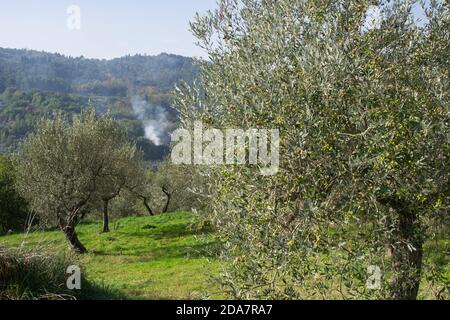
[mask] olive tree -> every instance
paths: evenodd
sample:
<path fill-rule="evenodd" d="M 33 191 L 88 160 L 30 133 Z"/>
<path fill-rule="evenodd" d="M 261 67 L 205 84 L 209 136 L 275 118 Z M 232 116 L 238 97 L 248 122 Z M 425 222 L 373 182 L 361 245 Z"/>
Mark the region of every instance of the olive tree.
<path fill-rule="evenodd" d="M 37 213 L 41 222 L 56 223 L 64 233 L 72 249 L 80 253 L 84 253 L 88 251 L 79 240 L 75 228 L 90 210 L 90 205 L 94 199 L 104 199 L 106 192 L 105 184 L 112 182 L 111 174 L 116 162 L 111 162 L 111 155 L 121 155 L 122 159 L 129 159 L 133 157 L 135 151 L 132 146 L 125 146 L 121 149 L 115 148 L 116 129 L 117 124 L 108 117 L 98 117 L 93 110 L 88 110 L 74 117 L 72 125 L 61 115 L 56 115 L 53 119 L 41 120 L 37 127 L 37 131 L 29 136 L 21 146 L 20 151 L 20 161 L 18 166 L 17 184 L 21 194 L 28 202 L 31 210 Z"/>
<path fill-rule="evenodd" d="M 107 147 L 109 152 L 105 154 L 105 164 L 104 173 L 99 180 L 97 184 L 98 189 L 97 193 L 102 203 L 103 209 L 103 223 L 102 232 L 109 232 L 109 205 L 110 201 L 119 196 L 130 183 L 136 179 L 135 175 L 140 174 L 135 168 L 140 165 L 141 155 L 136 149 L 135 145 L 131 144 L 126 130 L 122 127 L 118 126 L 116 122 L 108 118 L 98 123 L 98 129 L 100 136 L 108 136 L 108 143 Z"/>
<path fill-rule="evenodd" d="M 280 172 L 270 177 L 260 176 L 258 166 L 204 166 L 197 168 L 209 177 L 213 200 L 209 213 L 224 243 L 224 254 L 230 261 L 222 279 L 236 298 L 355 297 L 387 297 L 395 299 L 413 299 L 417 297 L 423 266 L 423 246 L 437 217 L 448 211 L 449 195 L 449 117 L 448 101 L 449 21 L 448 2 L 432 1 L 424 8 L 426 23 L 415 22 L 411 13 L 416 1 L 332 0 L 315 1 L 299 0 L 221 0 L 218 9 L 196 19 L 191 25 L 199 44 L 208 52 L 208 61 L 203 62 L 199 85 L 178 87 L 176 101 L 185 128 L 192 128 L 193 121 L 202 120 L 205 126 L 217 128 L 278 128 L 280 132 Z M 379 286 L 369 286 L 367 270 L 382 270 Z M 448 223 L 448 215 L 441 222 Z"/>
<path fill-rule="evenodd" d="M 151 205 L 153 180 L 154 174 L 152 170 L 145 167 L 141 162 L 141 165 L 132 167 L 134 170 L 132 175 L 133 179 L 128 180 L 126 186 L 126 191 L 130 194 L 136 198 L 141 201 L 150 216 L 154 216 L 154 211 Z"/>
<path fill-rule="evenodd" d="M 203 182 L 201 178 L 195 170 L 192 170 L 192 167 L 184 165 L 174 165 L 168 158 L 159 164 L 154 174 L 152 186 L 154 195 L 161 194 L 162 196 L 160 203 L 161 211 L 163 213 L 178 210 L 186 210 L 199 209 L 202 205 L 202 194 L 204 193 L 197 191 L 203 187 Z"/>

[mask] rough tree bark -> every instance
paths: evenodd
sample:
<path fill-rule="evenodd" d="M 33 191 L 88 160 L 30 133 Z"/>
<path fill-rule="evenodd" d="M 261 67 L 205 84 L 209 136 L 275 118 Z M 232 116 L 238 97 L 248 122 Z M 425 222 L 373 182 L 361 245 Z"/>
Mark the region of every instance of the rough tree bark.
<path fill-rule="evenodd" d="M 62 231 L 64 232 L 65 236 L 69 243 L 72 250 L 78 253 L 82 253 L 83 254 L 88 252 L 88 251 L 84 245 L 80 242 L 76 233 L 75 227 L 75 223 L 73 222 L 68 223 L 68 224 L 64 223 L 64 221 L 60 220 L 59 224 Z"/>
<path fill-rule="evenodd" d="M 391 246 L 392 259 L 391 263 L 392 269 L 392 275 L 390 281 L 390 290 L 391 298 L 397 300 L 416 300 L 418 294 L 420 283 L 422 267 L 423 249 L 423 241 L 421 238 L 418 226 L 418 220 L 417 215 L 406 202 L 396 199 L 391 198 L 380 201 L 393 209 L 397 214 L 395 230 L 390 246 Z"/>
<path fill-rule="evenodd" d="M 391 245 L 392 247 L 392 263 L 393 273 L 391 279 L 391 298 L 398 300 L 416 300 L 419 289 L 422 268 L 423 248 L 423 243 L 416 234 L 415 226 L 416 222 L 413 215 L 402 212 L 399 216 L 398 232 L 399 236 L 397 241 Z"/>

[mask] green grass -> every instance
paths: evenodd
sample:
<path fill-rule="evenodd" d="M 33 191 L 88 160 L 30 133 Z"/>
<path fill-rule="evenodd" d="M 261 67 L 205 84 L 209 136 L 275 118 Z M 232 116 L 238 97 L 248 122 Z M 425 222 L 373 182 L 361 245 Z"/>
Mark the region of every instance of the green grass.
<path fill-rule="evenodd" d="M 179 212 L 150 217 L 130 217 L 111 222 L 111 233 L 101 234 L 101 222 L 96 222 L 81 224 L 77 229 L 80 240 L 89 250 L 88 254 L 75 256 L 91 288 L 85 287 L 82 297 L 92 299 L 121 298 L 126 299 L 198 299 L 206 297 L 215 298 L 227 298 L 210 279 L 221 272 L 221 262 L 210 254 L 215 244 L 211 235 L 206 232 L 202 234 L 192 228 L 194 218 L 192 214 Z M 39 231 L 28 234 L 16 234 L 0 237 L 0 245 L 12 249 L 27 251 L 32 250 L 57 254 L 70 251 L 61 231 L 54 231 Z M 439 266 L 439 272 L 447 283 L 450 278 L 450 267 L 446 253 L 449 247 L 450 241 L 446 238 L 429 241 L 425 246 L 425 259 Z M 420 297 L 427 299 L 436 298 L 431 285 L 424 274 Z"/>
<path fill-rule="evenodd" d="M 214 244 L 208 234 L 199 234 L 190 227 L 193 221 L 193 216 L 189 213 L 173 213 L 150 217 L 134 217 L 124 218 L 111 223 L 111 233 L 100 234 L 101 227 L 100 223 L 81 224 L 77 229 L 80 240 L 88 248 L 89 253 L 78 257 L 80 265 L 88 280 L 96 285 L 112 288 L 128 299 L 197 299 L 207 296 L 214 298 L 223 298 L 218 289 L 209 281 L 210 277 L 216 275 L 220 270 L 219 262 L 208 254 L 208 249 Z M 0 245 L 13 249 L 41 247 L 54 252 L 61 252 L 69 249 L 62 233 L 58 231 L 40 231 L 27 234 L 16 234 L 0 237 Z"/>

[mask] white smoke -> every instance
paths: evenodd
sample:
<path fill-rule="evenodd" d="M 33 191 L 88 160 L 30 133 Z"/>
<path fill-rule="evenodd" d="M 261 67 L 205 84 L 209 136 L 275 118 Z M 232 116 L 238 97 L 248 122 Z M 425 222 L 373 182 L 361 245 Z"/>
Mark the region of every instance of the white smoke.
<path fill-rule="evenodd" d="M 172 126 L 172 122 L 168 118 L 168 113 L 163 107 L 159 106 L 154 106 L 145 101 L 142 97 L 138 96 L 134 96 L 131 101 L 133 110 L 136 117 L 141 120 L 144 128 L 146 138 L 150 140 L 154 145 L 159 146 L 163 145 L 167 141 L 168 137 L 167 133 L 171 126 Z"/>
<path fill-rule="evenodd" d="M 139 96 L 134 96 L 131 100 L 133 111 L 136 117 L 140 120 L 144 120 L 146 112 L 145 113 L 146 105 L 147 105 L 146 101 Z"/>

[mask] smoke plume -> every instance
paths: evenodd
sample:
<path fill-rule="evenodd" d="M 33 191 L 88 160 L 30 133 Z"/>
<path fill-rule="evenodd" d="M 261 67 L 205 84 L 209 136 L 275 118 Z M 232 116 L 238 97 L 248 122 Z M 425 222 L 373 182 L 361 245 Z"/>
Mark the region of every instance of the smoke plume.
<path fill-rule="evenodd" d="M 169 137 L 168 132 L 172 125 L 172 122 L 169 120 L 167 111 L 163 107 L 159 106 L 155 106 L 149 103 L 139 96 L 134 96 L 131 100 L 133 111 L 135 115 L 138 119 L 142 121 L 143 126 L 145 133 L 145 137 L 153 143 L 154 145 L 158 146 L 169 143 L 168 142 Z"/>

